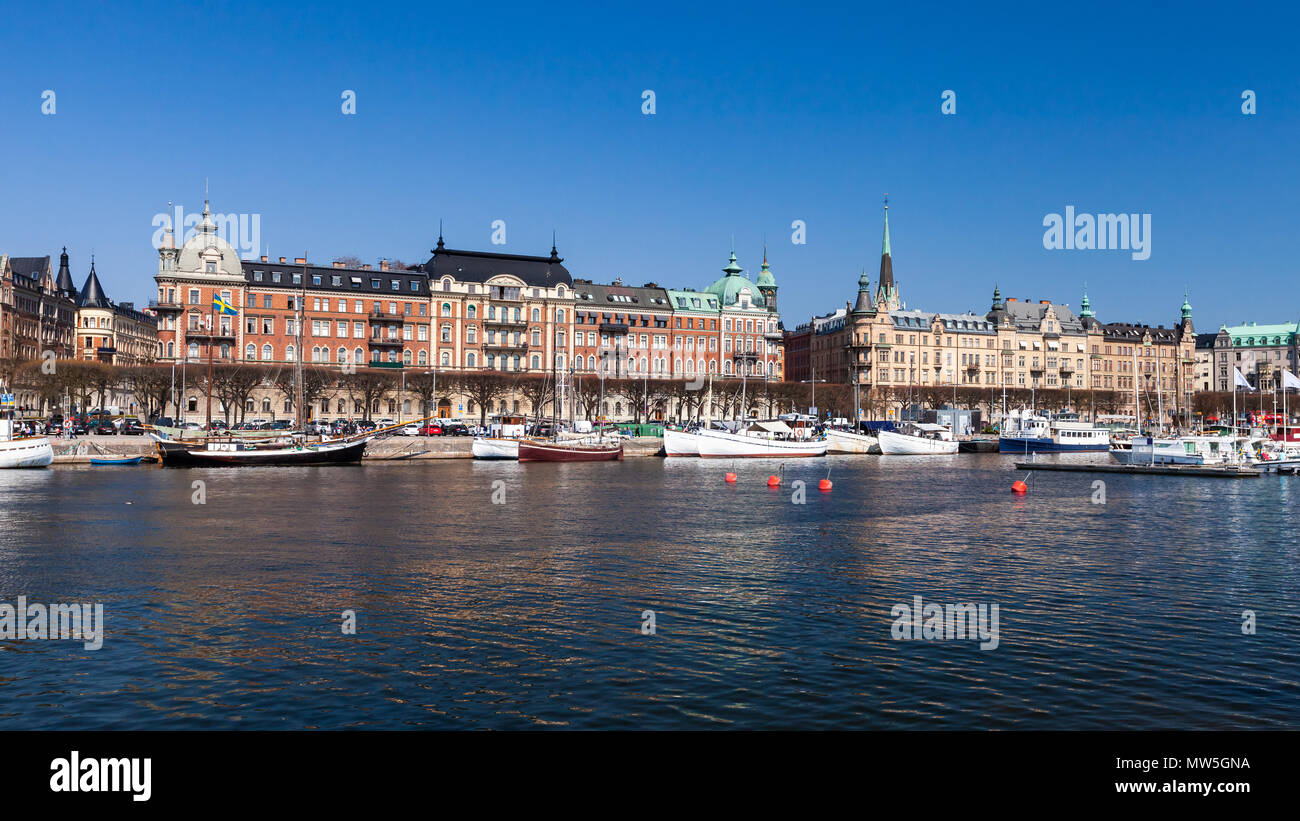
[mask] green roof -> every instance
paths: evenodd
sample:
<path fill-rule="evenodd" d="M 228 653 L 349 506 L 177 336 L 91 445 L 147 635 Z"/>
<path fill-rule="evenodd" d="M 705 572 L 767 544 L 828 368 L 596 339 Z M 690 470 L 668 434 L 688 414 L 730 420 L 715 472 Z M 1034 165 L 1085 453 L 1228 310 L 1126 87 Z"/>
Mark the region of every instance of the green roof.
<path fill-rule="evenodd" d="M 1226 331 L 1230 335 L 1233 346 L 1243 346 L 1243 347 L 1292 343 L 1300 323 L 1285 323 L 1258 325 L 1253 323 L 1227 327 Z"/>
<path fill-rule="evenodd" d="M 716 295 L 708 292 L 690 291 L 666 289 L 670 306 L 676 311 L 697 311 L 715 313 L 719 310 L 718 299 Z"/>

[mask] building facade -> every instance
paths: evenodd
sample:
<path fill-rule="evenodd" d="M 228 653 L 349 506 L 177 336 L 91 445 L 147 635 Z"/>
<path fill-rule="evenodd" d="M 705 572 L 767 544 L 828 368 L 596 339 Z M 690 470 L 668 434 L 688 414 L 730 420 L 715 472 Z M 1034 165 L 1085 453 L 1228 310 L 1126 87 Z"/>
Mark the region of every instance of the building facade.
<path fill-rule="evenodd" d="M 1284 368 L 1295 375 L 1300 358 L 1300 323 L 1281 323 L 1260 325 L 1252 322 L 1234 326 L 1222 326 L 1214 336 L 1209 350 L 1211 391 L 1232 391 L 1234 383 L 1233 368 L 1239 369 L 1254 389 L 1269 392 L 1281 388 L 1281 372 Z"/>
<path fill-rule="evenodd" d="M 799 358 L 792 372 L 797 380 L 857 384 L 862 394 L 889 395 L 897 406 L 901 395 L 918 395 L 926 388 L 977 388 L 990 391 L 990 405 L 1002 390 L 1045 391 L 1103 390 L 1118 391 L 1116 412 L 1130 415 L 1135 412 L 1134 387 L 1141 403 L 1161 389 L 1167 416 L 1187 410 L 1194 380 L 1195 338 L 1190 305 L 1184 300 L 1180 321 L 1172 327 L 1098 323 L 1086 292 L 1077 315 L 1067 304 L 1044 300 L 1004 298 L 996 285 L 988 313 L 938 313 L 906 308 L 894 272 L 886 206 L 879 274 L 874 295 L 866 272 L 859 276 L 856 300 L 842 309 L 814 319 L 786 335 L 786 348 Z"/>
<path fill-rule="evenodd" d="M 670 291 L 652 282 L 640 287 L 572 278 L 553 244 L 549 257 L 447 249 L 441 234 L 426 263 L 399 269 L 381 260 L 378 266 L 314 265 L 304 258 L 243 260 L 219 234 L 207 203 L 194 235 L 179 248 L 170 229 L 163 231 L 156 276 L 159 360 L 181 364 L 250 362 L 273 366 L 301 361 L 318 365 L 411 368 L 434 373 L 504 372 L 577 378 L 600 372 L 610 377 L 690 380 L 701 372 L 734 377 L 744 374 L 780 380 L 784 369 L 775 280 L 765 257 L 758 280 L 749 281 L 732 256 L 722 278 L 703 291 Z M 214 296 L 239 309 L 236 316 L 212 310 Z M 462 396 L 455 409 L 473 408 Z M 329 414 L 352 415 L 346 407 Z"/>
<path fill-rule="evenodd" d="M 109 299 L 98 279 L 93 259 L 90 271 L 77 297 L 75 327 L 77 358 L 124 366 L 138 365 L 156 361 L 159 351 L 158 318 L 154 313 L 137 310 L 131 302 L 116 303 Z"/>

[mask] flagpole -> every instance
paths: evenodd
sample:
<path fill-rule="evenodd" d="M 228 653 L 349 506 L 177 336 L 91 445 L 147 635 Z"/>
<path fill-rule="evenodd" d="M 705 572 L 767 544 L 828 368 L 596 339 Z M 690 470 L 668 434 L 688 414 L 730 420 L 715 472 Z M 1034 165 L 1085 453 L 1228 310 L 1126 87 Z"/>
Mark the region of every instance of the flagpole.
<path fill-rule="evenodd" d="M 210 306 L 209 326 L 208 367 L 207 386 L 206 420 L 205 435 L 211 432 L 211 423 L 212 419 L 211 412 L 213 379 L 213 350 L 216 330 L 214 317 L 215 313 L 215 291 L 214 298 Z"/>

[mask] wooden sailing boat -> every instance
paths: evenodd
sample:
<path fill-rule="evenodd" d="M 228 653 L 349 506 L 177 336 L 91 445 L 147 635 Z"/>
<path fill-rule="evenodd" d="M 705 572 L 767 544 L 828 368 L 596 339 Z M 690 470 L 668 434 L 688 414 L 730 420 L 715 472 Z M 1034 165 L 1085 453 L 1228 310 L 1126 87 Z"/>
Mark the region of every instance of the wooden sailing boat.
<path fill-rule="evenodd" d="M 303 377 L 301 352 L 307 271 L 305 262 L 296 313 L 297 354 L 295 358 L 295 405 L 297 429 L 286 442 L 261 443 L 233 440 L 220 441 L 210 438 L 197 444 L 166 439 L 153 434 L 163 467 L 332 465 L 360 463 L 369 442 L 381 433 L 395 428 L 387 428 L 368 434 L 315 444 L 307 444 L 304 432 Z M 208 414 L 210 428 L 211 398 L 209 387 Z M 211 345 L 209 351 L 209 373 L 211 373 Z"/>
<path fill-rule="evenodd" d="M 579 441 L 569 442 L 561 442 L 558 438 L 558 428 L 555 407 L 559 400 L 561 384 L 557 374 L 556 379 L 556 399 L 553 403 L 553 434 L 551 440 L 526 439 L 519 442 L 518 457 L 520 462 L 535 461 L 548 462 L 615 461 L 623 459 L 623 450 L 621 442 L 605 443 L 603 426 L 595 443 Z M 603 404 L 603 379 L 602 377 L 600 404 Z M 553 375 L 557 371 L 553 363 Z"/>

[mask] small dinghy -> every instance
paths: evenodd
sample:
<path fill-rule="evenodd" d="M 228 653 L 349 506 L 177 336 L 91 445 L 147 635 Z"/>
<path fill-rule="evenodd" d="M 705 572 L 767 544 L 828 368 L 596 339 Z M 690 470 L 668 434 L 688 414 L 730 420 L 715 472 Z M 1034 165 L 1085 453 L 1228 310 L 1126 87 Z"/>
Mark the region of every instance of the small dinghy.
<path fill-rule="evenodd" d="M 136 456 L 134 457 L 91 457 L 90 462 L 93 465 L 138 465 L 142 462 L 143 456 Z"/>

